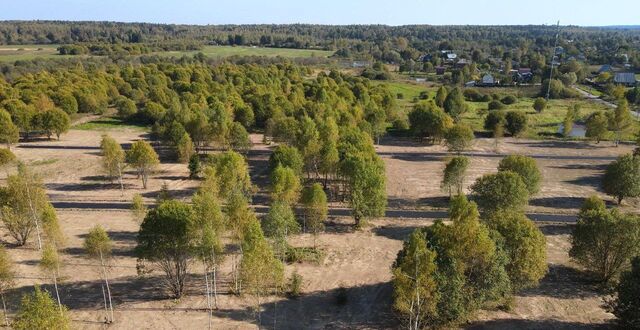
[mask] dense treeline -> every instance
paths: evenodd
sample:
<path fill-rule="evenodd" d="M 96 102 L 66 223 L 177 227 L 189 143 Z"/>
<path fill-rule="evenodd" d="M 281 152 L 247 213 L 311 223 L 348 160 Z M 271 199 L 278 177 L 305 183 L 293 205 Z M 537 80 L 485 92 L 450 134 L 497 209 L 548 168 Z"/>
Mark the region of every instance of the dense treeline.
<path fill-rule="evenodd" d="M 140 23 L 36 21 L 0 21 L 0 44 L 138 43 L 163 42 L 170 40 L 188 40 L 211 44 L 230 45 L 254 45 L 289 48 L 319 48 L 337 51 L 337 56 L 371 58 L 388 62 L 411 65 L 410 61 L 417 61 L 422 53 L 433 53 L 439 50 L 452 50 L 460 52 L 462 57 L 483 63 L 495 58 L 502 60 L 511 59 L 529 67 L 541 56 L 546 59 L 552 53 L 555 42 L 556 27 L 552 26 L 440 26 L 417 25 L 397 26 L 371 25 L 353 25 L 337 26 L 298 24 L 286 25 L 171 25 Z M 640 58 L 637 48 L 640 38 L 640 29 L 585 28 L 569 26 L 562 29 L 560 44 L 568 56 L 584 55 L 589 62 L 600 63 L 621 62 L 620 54 L 628 54 L 630 64 L 640 68 Z"/>

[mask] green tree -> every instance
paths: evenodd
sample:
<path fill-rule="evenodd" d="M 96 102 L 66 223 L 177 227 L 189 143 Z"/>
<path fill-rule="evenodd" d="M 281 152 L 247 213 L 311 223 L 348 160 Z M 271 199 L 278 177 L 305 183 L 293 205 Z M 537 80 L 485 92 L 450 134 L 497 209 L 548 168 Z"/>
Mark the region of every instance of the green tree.
<path fill-rule="evenodd" d="M 2 300 L 3 312 L 6 326 L 9 326 L 9 322 L 7 312 L 7 308 L 5 298 L 7 291 L 14 287 L 15 283 L 15 273 L 13 263 L 11 259 L 4 246 L 0 244 L 0 299 Z"/>
<path fill-rule="evenodd" d="M 621 156 L 615 161 L 608 165 L 602 178 L 602 186 L 604 191 L 609 195 L 614 196 L 617 200 L 619 205 L 625 197 L 636 197 L 640 196 L 640 157 L 629 154 L 625 155 Z"/>
<path fill-rule="evenodd" d="M 505 123 L 505 128 L 511 135 L 515 137 L 519 136 L 526 130 L 528 121 L 526 114 L 522 111 L 514 110 L 515 111 L 510 111 L 506 113 L 505 118 L 506 122 Z"/>
<path fill-rule="evenodd" d="M 539 97 L 535 99 L 533 104 L 532 106 L 535 111 L 540 113 L 540 112 L 544 111 L 547 106 L 547 102 L 544 98 L 540 97 Z"/>
<path fill-rule="evenodd" d="M 498 172 L 506 171 L 510 171 L 519 175 L 525 184 L 530 195 L 536 194 L 539 190 L 542 176 L 535 160 L 531 157 L 520 155 L 509 155 L 501 160 L 498 166 Z"/>
<path fill-rule="evenodd" d="M 4 199 L 1 211 L 1 219 L 10 235 L 15 239 L 17 244 L 21 246 L 27 243 L 33 231 L 36 231 L 38 246 L 39 250 L 42 250 L 43 222 L 48 212 L 51 212 L 50 205 L 44 186 L 40 177 L 32 172 L 25 165 L 21 164 L 18 167 L 18 173 L 7 177 L 7 186 L 4 190 Z"/>
<path fill-rule="evenodd" d="M 118 182 L 122 192 L 124 188 L 122 177 L 124 169 L 126 165 L 125 158 L 125 153 L 120 144 L 108 135 L 103 135 L 101 143 L 102 165 L 103 170 L 108 176 L 111 181 L 114 177 L 118 179 Z"/>
<path fill-rule="evenodd" d="M 316 244 L 317 235 L 324 229 L 324 222 L 327 218 L 328 214 L 327 197 L 321 185 L 317 183 L 315 183 L 310 186 L 304 188 L 302 193 L 301 202 L 303 209 L 303 230 L 305 231 L 310 230 L 314 237 L 314 247 Z"/>
<path fill-rule="evenodd" d="M 204 266 L 208 307 L 211 309 L 211 292 L 213 292 L 213 306 L 218 309 L 217 276 L 218 267 L 223 260 L 223 245 L 221 239 L 224 233 L 226 223 L 226 219 L 223 213 L 215 192 L 205 189 L 199 189 L 192 199 L 193 207 L 195 214 L 195 228 L 197 247 L 196 255 L 202 262 Z M 211 286 L 209 280 L 210 273 L 212 277 Z"/>
<path fill-rule="evenodd" d="M 512 284 L 512 287 L 516 290 L 536 286 L 545 275 L 547 271 L 546 254 L 546 243 L 544 235 L 533 222 L 520 212 L 514 212 L 507 210 L 492 214 L 487 221 L 489 228 L 497 231 L 503 239 L 498 240 L 497 244 L 501 244 L 503 249 L 509 257 L 506 269 Z"/>
<path fill-rule="evenodd" d="M 470 148 L 474 137 L 474 133 L 471 127 L 465 124 L 457 123 L 450 128 L 445 135 L 446 143 L 448 147 L 449 151 L 451 151 L 459 153 Z"/>
<path fill-rule="evenodd" d="M 252 145 L 249 134 L 248 133 L 243 125 L 237 122 L 232 122 L 229 127 L 227 140 L 231 149 L 242 153 L 246 153 L 250 149 Z"/>
<path fill-rule="evenodd" d="M 579 214 L 577 223 L 573 233 L 571 241 L 572 245 L 569 254 L 577 263 L 596 274 L 597 278 L 604 282 L 609 282 L 629 266 L 630 258 L 640 253 L 640 219 L 637 215 L 623 214 L 616 210 L 607 210 L 602 206 L 597 206 L 593 208 L 584 210 Z"/>
<path fill-rule="evenodd" d="M 223 199 L 228 199 L 232 194 L 240 193 L 247 197 L 251 194 L 252 187 L 247 163 L 243 156 L 236 152 L 232 151 L 228 151 L 216 155 L 212 161 L 212 169 L 206 170 L 205 181 L 213 177 L 216 179 L 218 191 Z"/>
<path fill-rule="evenodd" d="M 133 220 L 139 223 L 143 222 L 142 221 L 145 217 L 147 213 L 147 208 L 144 203 L 144 201 L 141 195 L 139 194 L 134 194 L 132 198 L 131 208 L 131 212 Z"/>
<path fill-rule="evenodd" d="M 609 119 L 609 126 L 611 130 L 615 132 L 615 144 L 617 147 L 622 138 L 623 134 L 627 133 L 632 126 L 633 121 L 632 119 L 627 100 L 625 99 L 621 99 Z"/>
<path fill-rule="evenodd" d="M 354 170 L 350 185 L 351 192 L 349 201 L 355 221 L 356 227 L 362 227 L 366 218 L 384 216 L 387 204 L 386 187 L 386 179 L 384 169 L 384 164 L 379 159 L 376 161 L 364 161 L 360 160 L 355 162 Z"/>
<path fill-rule="evenodd" d="M 444 105 L 446 98 L 447 100 L 448 92 L 445 86 L 441 86 L 437 91 L 435 97 L 435 103 L 438 107 L 443 108 L 444 108 Z"/>
<path fill-rule="evenodd" d="M 136 249 L 137 255 L 142 259 L 156 263 L 165 273 L 164 283 L 176 299 L 183 295 L 190 261 L 197 245 L 193 235 L 195 218 L 195 214 L 191 206 L 182 202 L 171 200 L 161 204 L 155 209 L 150 210 L 141 225 L 138 234 L 138 243 Z"/>
<path fill-rule="evenodd" d="M 571 134 L 573 127 L 574 122 L 577 120 L 578 114 L 578 109 L 575 107 L 573 107 L 568 109 L 563 120 L 562 129 L 562 133 L 564 137 L 569 137 Z"/>
<path fill-rule="evenodd" d="M 106 316 L 109 321 L 114 323 L 114 316 L 112 300 L 107 270 L 108 264 L 111 257 L 112 249 L 113 244 L 107 233 L 100 225 L 97 225 L 91 229 L 86 237 L 83 245 L 89 257 L 100 261 L 101 274 L 105 283 L 109 305 L 107 306 L 105 300 L 105 310 L 109 309 L 110 313 Z"/>
<path fill-rule="evenodd" d="M 528 202 L 529 194 L 526 186 L 519 174 L 509 171 L 504 171 L 496 174 L 487 174 L 479 178 L 471 187 L 473 197 L 482 211 L 490 213 L 500 210 L 506 210 L 523 211 Z"/>
<path fill-rule="evenodd" d="M 608 132 L 608 120 L 606 116 L 602 111 L 598 111 L 591 114 L 587 119 L 585 124 L 586 128 L 585 136 L 594 139 L 598 143 L 605 138 Z"/>
<path fill-rule="evenodd" d="M 66 307 L 59 309 L 55 302 L 47 292 L 41 290 L 39 286 L 36 286 L 33 294 L 25 294 L 22 298 L 19 310 L 12 324 L 13 329 L 20 330 L 47 329 L 55 329 L 66 330 L 71 329 L 71 322 Z"/>
<path fill-rule="evenodd" d="M 188 133 L 185 132 L 182 136 L 178 141 L 176 145 L 176 151 L 178 160 L 182 163 L 187 163 L 195 153 L 194 145 Z"/>
<path fill-rule="evenodd" d="M 254 217 L 248 224 L 242 243 L 243 258 L 240 267 L 240 275 L 245 290 L 255 298 L 255 306 L 258 317 L 258 323 L 261 324 L 261 315 L 260 310 L 261 298 L 272 292 L 277 292 L 282 288 L 284 280 L 284 266 L 277 258 L 265 238 L 258 220 Z"/>
<path fill-rule="evenodd" d="M 129 165 L 130 166 L 136 169 L 137 174 L 142 180 L 144 190 L 147 188 L 148 178 L 149 176 L 160 162 L 157 154 L 151 145 L 147 141 L 139 140 L 132 144 L 131 148 L 126 153 L 126 160 Z"/>
<path fill-rule="evenodd" d="M 56 108 L 52 109 L 41 113 L 42 127 L 50 140 L 52 134 L 55 134 L 58 140 L 60 139 L 60 135 L 68 131 L 70 127 L 71 123 L 69 115 L 65 112 Z"/>
<path fill-rule="evenodd" d="M 297 148 L 291 146 L 283 145 L 278 145 L 274 150 L 269 159 L 269 169 L 272 173 L 279 165 L 281 166 L 291 168 L 298 176 L 302 175 L 304 167 L 304 161 L 300 153 Z"/>
<path fill-rule="evenodd" d="M 454 191 L 459 195 L 463 193 L 464 185 L 464 180 L 466 172 L 470 163 L 469 158 L 462 156 L 457 156 L 450 159 L 447 163 L 443 172 L 443 179 L 441 183 L 441 188 L 448 192 L 450 197 Z"/>
<path fill-rule="evenodd" d="M 116 107 L 118 116 L 122 119 L 128 119 L 136 115 L 138 111 L 136 104 L 130 99 L 123 96 L 120 96 L 115 103 Z"/>
<path fill-rule="evenodd" d="M 0 143 L 5 143 L 10 150 L 11 145 L 18 142 L 19 138 L 19 130 L 17 126 L 13 122 L 9 113 L 3 109 L 0 108 Z"/>
<path fill-rule="evenodd" d="M 271 198 L 275 201 L 281 201 L 287 204 L 292 205 L 296 203 L 299 199 L 302 187 L 300 182 L 300 178 L 298 177 L 293 169 L 287 167 L 277 166 L 271 174 Z"/>
<path fill-rule="evenodd" d="M 618 319 L 618 324 L 622 327 L 620 328 L 632 329 L 640 328 L 640 257 L 636 257 L 632 262 L 631 270 L 623 273 L 616 288 L 617 293 L 617 297 L 613 304 L 613 313 Z"/>
<path fill-rule="evenodd" d="M 503 111 L 495 110 L 497 111 L 489 111 L 489 112 L 485 118 L 484 125 L 484 129 L 489 131 L 494 132 L 498 126 L 502 126 L 506 125 L 506 113 Z"/>
<path fill-rule="evenodd" d="M 414 106 L 413 110 L 408 114 L 411 130 L 414 136 L 421 138 L 429 138 L 434 142 L 438 143 L 444 137 L 446 133 L 453 125 L 453 119 L 441 109 L 436 106 L 433 102 L 420 102 Z"/>
<path fill-rule="evenodd" d="M 435 260 L 437 254 L 429 249 L 423 233 L 419 230 L 415 230 L 404 244 L 402 254 L 400 254 L 392 267 L 393 277 L 393 283 L 394 309 L 402 315 L 410 329 L 421 329 L 425 327 L 428 319 L 433 317 L 432 315 L 436 313 L 437 302 L 439 299 L 435 274 L 437 270 Z"/>
<path fill-rule="evenodd" d="M 460 88 L 455 87 L 447 96 L 444 102 L 443 107 L 446 113 L 450 115 L 455 121 L 459 120 L 461 115 L 468 111 L 468 106 L 464 100 L 464 96 Z"/>
<path fill-rule="evenodd" d="M 53 245 L 46 245 L 43 249 L 41 259 L 39 265 L 42 270 L 45 274 L 50 274 L 53 280 L 55 292 L 61 314 L 63 310 L 63 304 L 62 306 L 58 288 L 59 269 L 60 270 L 62 263 L 57 250 Z"/>
<path fill-rule="evenodd" d="M 300 227 L 296 219 L 292 208 L 288 203 L 281 201 L 274 201 L 271 205 L 267 214 L 262 223 L 262 227 L 265 235 L 273 240 L 273 243 L 276 255 L 280 257 L 281 260 L 285 260 L 289 244 L 288 246 L 287 238 L 292 234 L 296 234 L 300 232 Z"/>

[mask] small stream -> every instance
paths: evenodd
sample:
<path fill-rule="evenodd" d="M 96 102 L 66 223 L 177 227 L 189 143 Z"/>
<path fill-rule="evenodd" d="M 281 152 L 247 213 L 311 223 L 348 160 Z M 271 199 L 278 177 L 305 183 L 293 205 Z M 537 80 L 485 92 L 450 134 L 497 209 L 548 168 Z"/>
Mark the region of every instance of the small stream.
<path fill-rule="evenodd" d="M 572 137 L 580 138 L 584 138 L 586 133 L 586 128 L 584 125 L 580 124 L 574 124 L 572 128 L 571 132 L 569 136 Z M 558 133 L 561 134 L 563 133 L 563 123 L 559 125 Z"/>

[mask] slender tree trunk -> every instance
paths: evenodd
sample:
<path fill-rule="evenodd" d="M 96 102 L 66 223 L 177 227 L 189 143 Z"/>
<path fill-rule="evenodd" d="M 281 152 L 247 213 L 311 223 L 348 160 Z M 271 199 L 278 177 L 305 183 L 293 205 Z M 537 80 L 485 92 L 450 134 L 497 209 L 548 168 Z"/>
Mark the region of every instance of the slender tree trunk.
<path fill-rule="evenodd" d="M 103 296 L 105 311 L 105 323 L 108 323 L 109 317 L 109 312 L 107 303 L 107 299 L 105 291 L 104 285 L 101 285 Z"/>
<path fill-rule="evenodd" d="M 121 196 L 125 195 L 124 194 L 124 188 L 123 184 L 122 171 L 121 164 L 118 164 L 118 180 L 120 185 L 121 191 Z"/>
<path fill-rule="evenodd" d="M 206 260 L 203 261 L 204 271 L 205 280 L 206 298 L 207 303 L 208 321 L 208 329 L 212 329 L 211 310 L 212 308 L 211 303 L 211 299 L 209 283 L 208 276 L 208 269 L 206 264 Z"/>
<path fill-rule="evenodd" d="M 109 285 L 107 272 L 104 263 L 102 252 L 100 250 L 100 256 L 101 264 L 103 272 L 108 295 L 109 305 L 111 317 L 111 322 L 115 322 L 114 316 L 114 312 L 112 303 L 112 299 Z"/>
<path fill-rule="evenodd" d="M 4 314 L 5 324 L 8 328 L 10 326 L 8 318 L 6 305 L 4 296 L 4 292 L 1 292 L 0 295 L 0 297 L 2 301 L 3 308 Z"/>
<path fill-rule="evenodd" d="M 217 262 L 215 252 L 216 251 L 212 252 L 213 257 L 212 258 L 213 265 L 212 274 L 212 283 L 213 291 L 214 303 L 214 307 L 217 311 L 218 307 L 217 290 Z"/>
<path fill-rule="evenodd" d="M 34 221 L 36 228 L 38 244 L 38 248 L 40 252 L 42 249 L 42 241 L 40 231 L 39 220 L 35 211 L 35 207 L 34 207 L 30 188 L 28 183 L 24 183 L 27 191 L 27 197 L 29 206 L 31 213 L 32 221 Z"/>
<path fill-rule="evenodd" d="M 59 293 L 57 282 L 57 277 L 54 270 L 52 272 L 54 283 L 54 287 L 56 292 L 56 296 L 59 307 L 60 312 L 62 315 L 62 307 L 60 298 Z"/>

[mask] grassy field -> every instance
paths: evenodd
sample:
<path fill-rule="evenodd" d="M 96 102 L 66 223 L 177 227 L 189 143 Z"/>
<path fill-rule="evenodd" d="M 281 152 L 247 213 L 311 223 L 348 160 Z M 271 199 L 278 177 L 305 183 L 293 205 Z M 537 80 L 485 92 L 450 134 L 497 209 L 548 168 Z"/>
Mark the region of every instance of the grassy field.
<path fill-rule="evenodd" d="M 221 46 L 206 46 L 200 51 L 173 51 L 153 53 L 157 55 L 181 57 L 185 55 L 190 56 L 200 52 L 209 57 L 216 58 L 221 58 L 233 56 L 257 56 L 297 58 L 324 57 L 328 57 L 334 53 L 329 51 L 306 49 L 263 48 L 259 47 L 243 47 Z M 14 62 L 20 60 L 30 60 L 38 58 L 63 58 L 80 57 L 71 55 L 58 55 L 57 50 L 58 45 L 0 45 L 0 62 Z"/>
<path fill-rule="evenodd" d="M 148 130 L 147 126 L 140 125 L 124 122 L 118 118 L 108 117 L 102 118 L 73 126 L 73 129 L 95 131 L 102 131 L 115 130 L 130 129 L 130 130 L 143 132 Z"/>
<path fill-rule="evenodd" d="M 523 138 L 537 139 L 552 138 L 558 131 L 568 109 L 576 104 L 581 106 L 580 116 L 577 122 L 582 123 L 592 113 L 596 111 L 611 111 L 611 109 L 601 104 L 584 99 L 566 99 L 549 101 L 548 107 L 541 113 L 536 113 L 532 107 L 533 101 L 539 91 L 539 87 L 527 87 L 523 88 L 476 88 L 480 93 L 491 95 L 496 94 L 503 96 L 508 94 L 518 96 L 518 103 L 506 106 L 505 110 L 522 110 L 528 114 L 529 124 L 529 129 L 524 133 Z M 434 98 L 437 88 L 422 84 L 403 81 L 387 81 L 374 83 L 386 85 L 394 95 L 401 93 L 404 99 L 397 99 L 398 105 L 408 113 L 414 105 L 414 98 L 418 98 L 421 92 L 426 91 L 430 99 Z M 485 132 L 483 126 L 488 107 L 488 102 L 466 102 L 470 107 L 470 111 L 463 115 L 463 121 L 471 125 L 476 132 Z M 633 134 L 640 126 L 639 122 L 635 121 L 633 127 L 626 138 L 631 139 Z"/>
<path fill-rule="evenodd" d="M 14 62 L 20 60 L 31 60 L 37 58 L 67 58 L 73 56 L 67 55 L 58 55 L 57 49 L 58 45 L 0 45 L 0 62 Z"/>
<path fill-rule="evenodd" d="M 159 55 L 174 56 L 179 57 L 185 55 L 193 55 L 200 52 L 209 57 L 220 58 L 235 56 L 260 56 L 275 57 L 279 56 L 283 57 L 294 58 L 323 57 L 327 57 L 333 54 L 333 52 L 329 51 L 306 49 L 267 48 L 262 47 L 218 46 L 205 46 L 201 51 L 173 51 L 154 53 Z"/>

